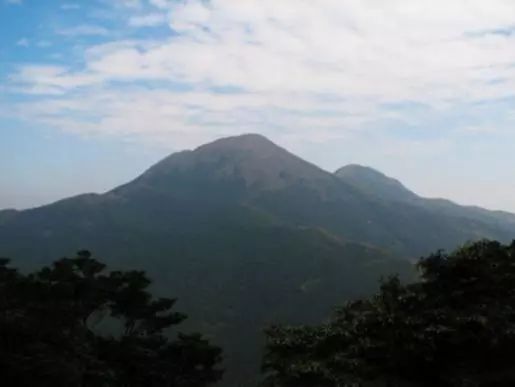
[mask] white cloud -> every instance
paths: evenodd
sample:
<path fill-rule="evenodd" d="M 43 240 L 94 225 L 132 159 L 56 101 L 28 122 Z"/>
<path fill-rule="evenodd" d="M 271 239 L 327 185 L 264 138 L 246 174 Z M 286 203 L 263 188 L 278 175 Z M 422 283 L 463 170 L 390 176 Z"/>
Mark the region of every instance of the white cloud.
<path fill-rule="evenodd" d="M 104 27 L 95 25 L 82 24 L 84 25 L 78 25 L 73 27 L 65 28 L 61 29 L 57 31 L 58 34 L 71 37 L 82 36 L 93 36 L 97 35 L 101 36 L 105 36 L 109 34 L 109 30 Z"/>
<path fill-rule="evenodd" d="M 164 9 L 168 8 L 171 4 L 173 0 L 149 0 L 149 4 L 150 4 L 160 9 Z"/>
<path fill-rule="evenodd" d="M 28 65 L 20 68 L 19 72 L 10 77 L 11 82 L 21 90 L 27 93 L 34 94 L 63 94 L 71 89 L 92 84 L 94 76 L 90 74 L 70 74 L 65 66 L 40 65 Z"/>
<path fill-rule="evenodd" d="M 140 0 L 108 0 L 111 2 L 117 5 L 119 5 L 125 7 L 136 9 L 138 9 L 142 7 L 142 1 Z"/>
<path fill-rule="evenodd" d="M 321 0 L 317 2 L 285 0 L 281 2 L 271 0 L 236 2 L 225 0 L 216 0 L 209 3 L 199 1 L 175 2 L 170 5 L 171 16 L 170 27 L 182 35 L 146 49 L 125 49 L 108 53 L 85 64 L 85 69 L 91 68 L 100 73 L 105 70 L 116 79 L 118 72 L 136 79 L 179 79 L 183 81 L 223 86 L 231 85 L 252 91 L 333 93 L 373 97 L 382 100 L 412 99 L 435 104 L 452 98 L 499 97 L 512 91 L 514 84 L 515 40 L 498 34 L 485 34 L 481 36 L 467 36 L 472 32 L 509 28 L 515 17 L 515 4 L 504 0 L 482 1 L 455 1 L 452 6 L 442 1 L 420 1 L 415 3 L 405 0 L 398 0 L 385 3 L 373 0 L 359 1 Z M 133 15 L 128 22 L 136 26 L 146 26 L 163 22 L 164 14 Z M 83 25 L 60 32 L 67 35 L 108 34 L 103 27 Z M 493 78 L 504 78 L 503 82 L 482 87 Z M 166 2 L 156 2 L 163 7 Z"/>
<path fill-rule="evenodd" d="M 152 13 L 148 14 L 135 16 L 132 16 L 129 20 L 129 25 L 135 27 L 153 27 L 161 25 L 166 24 L 167 19 L 166 14 L 160 13 Z"/>
<path fill-rule="evenodd" d="M 515 11 L 515 3 L 501 0 L 481 1 L 456 0 L 452 6 L 442 1 L 319 0 L 315 3 L 307 0 L 261 0 L 236 2 L 227 0 L 171 2 L 155 0 L 151 4 L 160 10 L 155 14 L 132 12 L 129 24 L 144 26 L 163 20 L 165 14 L 176 35 L 156 40 L 115 40 L 83 49 L 82 67 L 33 65 L 21 67 L 11 78 L 12 91 L 41 96 L 36 101 L 20 105 L 10 113 L 60 129 L 86 135 L 112 135 L 183 148 L 218 137 L 246 132 L 260 132 L 276 140 L 298 145 L 344 141 L 363 154 L 372 155 L 361 148 L 376 135 L 374 150 L 384 144 L 381 154 L 384 159 L 424 159 L 437 149 L 441 153 L 449 152 L 459 141 L 444 134 L 452 125 L 438 123 L 428 130 L 442 133 L 427 147 L 427 140 L 394 138 L 380 131 L 388 130 L 388 122 L 416 128 L 432 114 L 444 114 L 458 104 L 468 104 L 478 100 L 493 100 L 514 95 L 515 82 L 515 40 L 499 34 L 484 33 L 510 27 Z M 382 106 L 405 101 L 431 106 L 429 113 L 420 116 L 408 111 L 395 112 Z M 495 126 L 495 121 L 475 123 L 465 117 L 461 135 L 470 135 Z M 69 36 L 108 33 L 103 27 L 80 25 L 63 32 Z M 129 2 L 129 7 L 140 7 L 141 2 Z"/>

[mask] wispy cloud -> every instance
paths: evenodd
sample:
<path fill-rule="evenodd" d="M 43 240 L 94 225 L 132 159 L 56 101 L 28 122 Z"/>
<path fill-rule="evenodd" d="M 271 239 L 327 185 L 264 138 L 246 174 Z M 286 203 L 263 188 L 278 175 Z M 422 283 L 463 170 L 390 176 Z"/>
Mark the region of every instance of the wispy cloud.
<path fill-rule="evenodd" d="M 83 86 L 91 85 L 93 82 L 92 74 L 73 74 L 68 71 L 66 67 L 62 66 L 48 65 L 27 65 L 20 68 L 18 72 L 10 76 L 11 84 L 20 91 L 30 94 L 47 94 L 49 95 L 64 94 L 70 90 Z"/>
<path fill-rule="evenodd" d="M 65 3 L 60 6 L 60 8 L 63 10 L 77 10 L 81 8 L 79 4 L 73 3 Z"/>
<path fill-rule="evenodd" d="M 508 38 L 515 36 L 515 25 L 510 25 L 504 27 L 484 30 L 474 31 L 468 33 L 469 36 L 474 37 L 480 37 L 478 38 L 484 37 L 490 35 L 503 37 Z"/>
<path fill-rule="evenodd" d="M 85 25 L 80 25 L 72 27 L 66 28 L 61 29 L 57 31 L 58 34 L 71 37 L 82 36 L 105 36 L 109 34 L 109 30 L 106 28 L 101 26 L 84 24 Z"/>
<path fill-rule="evenodd" d="M 231 134 L 243 131 L 271 132 L 323 141 L 365 128 L 383 127 L 394 118 L 408 125 L 419 125 L 420 113 L 410 107 L 398 113 L 383 107 L 408 101 L 411 106 L 425 106 L 424 114 L 435 114 L 478 101 L 494 101 L 514 95 L 515 86 L 515 40 L 510 36 L 481 31 L 504 31 L 512 26 L 515 3 L 507 0 L 457 0 L 451 4 L 443 0 L 424 1 L 397 0 L 393 2 L 324 0 L 315 2 L 304 0 L 268 0 L 236 2 L 232 0 L 201 1 L 194 0 L 182 1 L 152 0 L 148 2 L 118 0 L 115 4 L 128 8 L 126 23 L 136 29 L 169 23 L 170 35 L 136 40 L 113 40 L 105 44 L 86 47 L 78 65 L 68 66 L 64 63 L 59 69 L 34 66 L 21 68 L 12 78 L 18 89 L 26 92 L 59 95 L 67 101 L 94 101 L 83 105 L 80 114 L 65 105 L 60 97 L 45 96 L 37 103 L 54 104 L 52 123 L 58 127 L 74 127 L 77 132 L 100 132 L 163 138 L 167 134 L 179 143 L 189 132 L 193 138 L 209 139 L 220 133 Z M 59 32 L 68 36 L 91 35 L 109 36 L 105 27 L 81 25 Z M 94 125 L 83 118 L 96 116 Z"/>
<path fill-rule="evenodd" d="M 133 16 L 129 18 L 129 25 L 135 27 L 153 27 L 161 25 L 166 24 L 167 19 L 166 14 L 160 13 L 149 13 L 149 14 Z"/>
<path fill-rule="evenodd" d="M 109 0 L 116 5 L 118 5 L 130 8 L 137 9 L 142 8 L 143 4 L 142 0 Z"/>
<path fill-rule="evenodd" d="M 154 6 L 160 9 L 164 9 L 169 8 L 173 0 L 149 0 L 149 3 Z"/>
<path fill-rule="evenodd" d="M 492 66 L 498 66 L 495 73 L 513 75 L 508 64 L 515 63 L 514 41 L 500 41 L 488 36 L 481 40 L 461 38 L 462 32 L 489 26 L 503 25 L 509 21 L 501 7 L 491 7 L 495 14 L 477 11 L 462 15 L 463 9 L 438 21 L 437 9 L 422 6 L 414 7 L 409 13 L 395 7 L 367 7 L 348 2 L 324 1 L 318 4 L 303 2 L 278 6 L 273 2 L 246 2 L 236 6 L 230 1 L 220 1 L 211 4 L 193 1 L 171 5 L 171 28 L 181 35 L 177 39 L 167 40 L 147 50 L 126 50 L 108 53 L 102 58 L 95 58 L 99 62 L 121 59 L 127 54 L 133 68 L 133 79 L 146 78 L 155 70 L 155 79 L 184 77 L 191 82 L 206 82 L 216 85 L 232 85 L 250 90 L 258 90 L 339 93 L 345 88 L 347 94 L 381 96 L 387 99 L 444 99 L 450 97 L 470 97 L 469 89 L 489 79 Z M 135 26 L 146 26 L 164 22 L 164 14 L 131 15 L 128 23 Z M 104 35 L 108 32 L 104 27 L 84 25 L 60 31 L 67 35 Z M 378 12 L 384 14 L 376 20 L 368 20 Z M 118 60 L 120 66 L 127 66 L 123 60 Z"/>

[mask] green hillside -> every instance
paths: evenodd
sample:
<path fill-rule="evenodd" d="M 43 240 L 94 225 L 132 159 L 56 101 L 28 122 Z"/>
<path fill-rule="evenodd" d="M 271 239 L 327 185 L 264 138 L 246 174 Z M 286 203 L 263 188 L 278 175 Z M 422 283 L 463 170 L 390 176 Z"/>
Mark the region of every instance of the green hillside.
<path fill-rule="evenodd" d="M 454 247 L 469 240 L 487 237 L 504 240 L 515 236 L 515 224 L 509 214 L 498 215 L 487 211 L 454 206 L 449 211 L 442 205 L 432 207 L 416 197 L 407 200 L 393 200 L 395 190 L 403 186 L 387 178 L 371 182 L 369 170 L 366 185 L 360 186 L 360 171 L 355 171 L 352 181 L 325 171 L 295 156 L 261 136 L 245 135 L 221 140 L 196 149 L 171 155 L 131 182 L 104 194 L 85 194 L 32 210 L 0 212 L 0 256 L 10 256 L 17 266 L 28 268 L 45 264 L 83 248 L 89 249 L 114 268 L 144 269 L 155 282 L 155 292 L 179 298 L 179 308 L 191 316 L 191 327 L 209 333 L 226 352 L 227 385 L 248 385 L 249 378 L 254 378 L 259 368 L 261 331 L 266 324 L 273 322 L 315 322 L 327 315 L 331 306 L 348 299 L 375 292 L 379 276 L 398 273 L 404 278 L 414 278 L 410 261 L 438 248 Z"/>

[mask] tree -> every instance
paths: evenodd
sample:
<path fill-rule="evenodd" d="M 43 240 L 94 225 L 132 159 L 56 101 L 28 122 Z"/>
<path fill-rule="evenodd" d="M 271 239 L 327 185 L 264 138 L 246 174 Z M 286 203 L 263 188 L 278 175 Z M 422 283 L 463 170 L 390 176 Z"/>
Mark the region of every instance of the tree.
<path fill-rule="evenodd" d="M 367 299 L 350 302 L 337 310 L 328 322 L 317 326 L 274 326 L 267 329 L 267 343 L 264 364 L 267 385 L 279 387 L 366 386 L 456 386 L 495 387 L 515 385 L 515 243 L 506 246 L 496 242 L 482 241 L 461 248 L 450 254 L 440 251 L 421 260 L 418 265 L 421 277 L 419 282 L 403 285 L 394 277 L 382 282 L 379 293 Z"/>
<path fill-rule="evenodd" d="M 216 382 L 222 378 L 222 371 L 218 367 L 221 360 L 221 350 L 198 334 L 178 334 L 174 340 L 170 329 L 184 320 L 186 316 L 173 310 L 175 299 L 154 298 L 148 290 L 151 282 L 142 271 L 107 271 L 105 265 L 92 258 L 88 251 L 81 251 L 74 259 L 64 258 L 32 274 L 24 275 L 9 266 L 9 259 L 0 259 L 0 370 L 2 374 L 2 385 L 11 386 L 135 386 L 203 387 Z"/>

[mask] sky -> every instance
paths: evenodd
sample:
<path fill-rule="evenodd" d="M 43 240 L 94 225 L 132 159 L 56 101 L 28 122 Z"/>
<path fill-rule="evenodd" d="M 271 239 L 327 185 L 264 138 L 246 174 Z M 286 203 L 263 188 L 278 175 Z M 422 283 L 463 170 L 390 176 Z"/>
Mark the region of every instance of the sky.
<path fill-rule="evenodd" d="M 515 211 L 515 0 L 76 0 L 0 0 L 0 209 L 36 207 L 72 195 L 87 192 L 103 192 L 132 179 L 169 153 L 198 146 L 220 137 L 256 132 L 329 171 L 350 163 L 368 165 L 398 179 L 422 196 L 449 198 L 459 203 Z"/>

